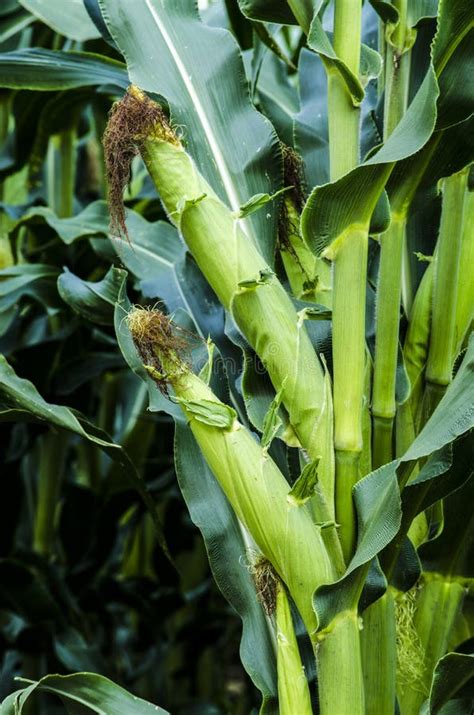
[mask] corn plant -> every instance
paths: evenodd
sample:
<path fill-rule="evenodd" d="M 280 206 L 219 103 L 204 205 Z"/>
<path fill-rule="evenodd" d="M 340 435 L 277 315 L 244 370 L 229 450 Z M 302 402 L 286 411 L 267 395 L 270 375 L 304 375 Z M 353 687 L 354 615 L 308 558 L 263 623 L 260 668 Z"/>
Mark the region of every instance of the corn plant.
<path fill-rule="evenodd" d="M 114 97 L 102 141 L 107 186 L 111 259 L 134 276 L 128 289 L 139 288 L 139 302 L 132 303 L 127 291 L 127 272 L 114 268 L 113 303 L 116 340 L 130 369 L 143 380 L 151 412 L 166 413 L 175 420 L 175 472 L 192 520 L 201 529 L 216 583 L 242 620 L 241 661 L 262 697 L 261 713 L 360 715 L 471 712 L 473 409 L 472 52 L 474 7 L 465 0 L 241 0 L 200 9 L 190 0 L 84 0 L 88 20 L 109 44 L 114 59 L 86 52 L 5 52 L 0 58 L 1 85 L 11 89 L 72 90 L 87 82 Z M 70 674 L 65 696 L 58 676 L 47 676 L 29 686 L 68 697 L 80 697 L 85 680 L 94 694 L 94 675 Z M 12 406 L 28 392 L 30 410 L 48 420 L 47 411 L 8 366 L 2 381 Z M 155 521 L 156 538 L 167 553 L 153 499 L 138 476 L 133 481 Z M 67 176 L 71 169 L 71 129 L 69 126 L 56 146 Z M 90 217 L 98 206 L 86 208 L 77 218 L 85 234 L 105 233 Z M 158 195 L 166 220 L 150 223 L 141 214 Z M 56 228 L 64 232 L 71 204 L 53 206 Z M 55 415 L 56 427 L 78 433 L 77 425 L 65 414 Z M 35 536 L 39 549 L 52 537 L 40 521 Z M 11 696 L 5 711 L 30 696 L 28 688 Z M 85 302 L 79 293 L 69 295 L 69 304 L 80 314 Z M 120 712 L 135 712 L 132 705 L 116 702 Z"/>

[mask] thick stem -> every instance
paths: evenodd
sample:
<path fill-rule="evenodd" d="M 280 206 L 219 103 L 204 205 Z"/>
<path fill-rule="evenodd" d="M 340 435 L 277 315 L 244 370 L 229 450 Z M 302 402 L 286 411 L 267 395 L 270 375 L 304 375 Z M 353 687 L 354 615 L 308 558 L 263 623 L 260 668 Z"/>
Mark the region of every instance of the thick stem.
<path fill-rule="evenodd" d="M 331 180 L 335 180 L 349 171 L 359 163 L 359 133 L 360 111 L 358 107 L 354 106 L 351 96 L 344 81 L 339 73 L 334 69 L 330 69 L 328 79 L 328 93 L 330 170 Z M 361 34 L 361 17 L 362 3 L 358 0 L 335 0 L 334 31 L 334 50 L 337 55 L 357 77 L 359 73 Z"/>
<path fill-rule="evenodd" d="M 48 557 L 51 553 L 55 530 L 56 520 L 56 512 L 64 470 L 67 450 L 67 438 L 64 433 L 50 431 L 40 439 L 40 458 L 38 488 L 33 541 L 33 547 L 35 551 Z"/>
<path fill-rule="evenodd" d="M 465 198 L 463 217 L 463 227 L 460 254 L 456 314 L 456 324 L 455 333 L 456 343 L 454 347 L 453 360 L 456 358 L 471 327 L 474 316 L 474 281 L 472 275 L 472 267 L 474 263 L 474 191 L 467 191 Z"/>
<path fill-rule="evenodd" d="M 395 681 L 397 654 L 396 647 L 395 607 L 393 597 L 389 589 L 384 595 L 367 609 L 363 614 L 363 629 L 361 633 L 362 654 L 365 688 L 366 715 L 393 715 L 395 708 Z"/>
<path fill-rule="evenodd" d="M 348 234 L 335 255 L 333 268 L 333 358 L 336 467 L 336 519 L 340 526 L 340 538 L 346 562 L 350 560 L 355 547 L 356 523 L 352 497 L 352 488 L 359 476 L 359 464 L 362 447 L 362 425 L 365 378 L 365 312 L 368 236 L 368 230 L 360 229 Z M 365 712 L 358 614 L 356 609 L 340 613 L 316 650 L 318 673 L 320 714 L 361 715 Z M 328 88 L 330 176 L 333 182 L 359 164 L 359 131 L 360 115 L 341 76 L 332 69 L 328 72 Z M 361 17 L 362 3 L 358 0 L 335 0 L 334 29 L 334 51 L 357 77 L 359 73 L 361 34 Z"/>
<path fill-rule="evenodd" d="M 364 687 L 360 643 L 360 629 L 358 612 L 350 610 L 339 614 L 321 641 L 314 643 L 317 663 L 320 711 L 322 715 L 365 715 L 364 698 Z"/>
<path fill-rule="evenodd" d="M 340 526 L 340 535 L 346 560 L 350 560 L 355 543 L 355 517 L 352 502 L 352 487 L 358 479 L 358 466 L 362 445 L 362 416 L 365 370 L 365 302 L 368 238 L 366 231 L 355 231 L 348 236 L 338 250 L 334 263 L 333 330 L 334 410 L 335 419 L 336 477 L 336 519 Z"/>
<path fill-rule="evenodd" d="M 392 460 L 391 438 L 393 423 L 396 412 L 395 387 L 399 337 L 402 258 L 406 222 L 404 217 L 394 218 L 389 228 L 380 238 L 381 250 L 377 294 L 376 321 L 376 338 L 372 408 L 374 418 L 374 469 Z"/>
<path fill-rule="evenodd" d="M 76 134 L 75 129 L 67 129 L 51 138 L 48 153 L 48 202 L 59 218 L 66 218 L 73 215 L 74 195 L 76 172 Z"/>
<path fill-rule="evenodd" d="M 338 250 L 334 260 L 333 273 L 333 345 L 335 444 L 338 464 L 336 478 L 336 518 L 341 527 L 340 535 L 346 559 L 350 559 L 355 543 L 355 518 L 352 502 L 351 488 L 358 477 L 358 463 L 362 445 L 362 414 L 365 368 L 365 302 L 368 236 L 367 231 L 357 230 L 348 235 Z M 336 180 L 356 166 L 359 160 L 359 127 L 360 115 L 340 74 L 331 68 L 328 77 L 330 168 L 331 180 Z M 361 31 L 361 0 L 336 0 L 334 22 L 334 51 L 355 74 L 359 74 Z"/>
<path fill-rule="evenodd" d="M 376 338 L 372 411 L 374 418 L 374 469 L 389 461 L 393 458 L 392 443 L 392 434 L 396 410 L 395 389 L 399 334 L 401 290 L 406 221 L 406 213 L 392 214 L 391 224 L 386 232 L 380 236 L 380 263 L 377 290 L 376 327 Z M 386 47 L 385 68 L 384 139 L 388 138 L 403 117 L 407 107 L 410 72 L 410 53 L 405 48 L 407 32 L 407 0 L 397 0 L 394 4 L 399 13 L 399 21 Z"/>
<path fill-rule="evenodd" d="M 463 223 L 463 211 L 468 170 L 464 170 L 446 179 L 444 183 L 442 212 L 437 249 L 435 256 L 435 268 L 431 333 L 426 376 L 426 382 L 445 388 L 451 380 L 456 340 L 456 312 Z"/>

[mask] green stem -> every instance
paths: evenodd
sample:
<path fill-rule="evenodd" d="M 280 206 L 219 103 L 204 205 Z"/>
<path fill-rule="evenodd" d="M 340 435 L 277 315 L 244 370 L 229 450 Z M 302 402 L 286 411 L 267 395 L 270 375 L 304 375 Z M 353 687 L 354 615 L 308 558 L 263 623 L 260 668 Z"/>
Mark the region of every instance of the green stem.
<path fill-rule="evenodd" d="M 35 551 L 45 556 L 51 555 L 56 519 L 56 512 L 65 465 L 68 440 L 64 433 L 50 431 L 40 439 L 40 459 L 38 489 L 34 528 L 33 547 Z"/>
<path fill-rule="evenodd" d="M 394 598 L 388 589 L 385 594 L 368 608 L 363 614 L 363 629 L 361 633 L 362 655 L 365 689 L 366 715 L 393 715 L 395 708 L 395 681 L 397 654 L 396 649 L 396 634 Z"/>
<path fill-rule="evenodd" d="M 352 486 L 358 478 L 358 465 L 362 444 L 362 412 L 365 370 L 365 304 L 368 234 L 366 230 L 357 230 L 348 235 L 338 250 L 334 260 L 333 285 L 333 346 L 335 445 L 337 455 L 336 480 L 336 518 L 341 527 L 340 533 L 345 559 L 350 560 L 355 544 L 355 518 L 352 500 Z M 336 180 L 356 166 L 359 160 L 359 133 L 360 111 L 354 104 L 343 79 L 337 71 L 330 69 L 328 73 L 328 89 L 330 168 L 331 180 Z M 334 51 L 355 74 L 359 74 L 361 31 L 361 2 L 357 0 L 336 0 L 334 22 Z"/>
<path fill-rule="evenodd" d="M 350 232 L 338 249 L 333 262 L 333 319 L 334 435 L 336 454 L 336 519 L 340 526 L 339 534 L 345 559 L 349 562 L 355 547 L 356 535 L 356 522 L 352 497 L 352 487 L 359 477 L 359 465 L 362 448 L 363 420 L 363 403 L 365 383 L 365 309 L 368 241 L 368 227 Z M 316 649 L 320 710 L 321 714 L 362 715 L 365 711 L 358 611 L 354 608 L 338 614 Z M 329 148 L 331 181 L 335 181 L 359 164 L 359 135 L 360 111 L 354 104 L 343 79 L 334 69 L 328 69 Z M 359 74 L 361 36 L 361 19 L 362 3 L 358 0 L 335 0 L 333 45 L 335 52 L 355 75 Z"/>
<path fill-rule="evenodd" d="M 374 419 L 374 436 L 373 467 L 377 468 L 393 459 L 392 442 L 393 427 L 396 411 L 395 389 L 399 336 L 400 307 L 406 222 L 406 213 L 392 214 L 392 221 L 388 230 L 380 236 L 380 265 L 377 289 L 376 334 L 372 412 Z M 407 107 L 410 72 L 410 52 L 406 51 L 407 31 L 407 0 L 396 0 L 394 4 L 399 14 L 399 21 L 386 47 L 385 68 L 384 139 L 389 137 L 404 115 Z"/>
<path fill-rule="evenodd" d="M 468 171 L 466 169 L 446 179 L 444 183 L 442 212 L 438 242 L 435 258 L 435 269 L 431 333 L 426 376 L 426 382 L 445 388 L 451 380 L 452 374 L 454 350 L 456 343 L 456 314 L 463 222 L 463 210 Z"/>
<path fill-rule="evenodd" d="M 354 106 L 351 96 L 346 85 L 339 72 L 331 68 L 328 72 L 328 93 L 330 172 L 332 182 L 359 164 L 359 134 L 360 112 L 359 108 Z M 358 0 L 335 0 L 334 33 L 333 43 L 335 52 L 338 56 L 357 77 L 359 73 L 361 34 L 361 17 L 362 3 Z"/>
<path fill-rule="evenodd" d="M 396 410 L 395 388 L 399 338 L 402 260 L 406 221 L 404 216 L 392 219 L 390 227 L 380 238 L 381 250 L 377 294 L 376 323 L 376 338 L 372 411 L 374 418 L 374 469 L 392 459 L 391 437 Z"/>
<path fill-rule="evenodd" d="M 74 195 L 76 172 L 76 129 L 68 129 L 51 137 L 48 152 L 48 203 L 59 217 L 66 218 L 73 215 Z"/>
<path fill-rule="evenodd" d="M 0 209 L 0 269 L 6 268 L 14 263 L 10 242 L 8 235 L 8 219 L 4 211 Z M 8 135 L 10 115 L 11 95 L 11 91 L 0 91 L 0 146 L 4 144 Z M 0 182 L 0 201 L 5 201 L 5 186 L 4 182 Z"/>
<path fill-rule="evenodd" d="M 474 316 L 474 281 L 472 277 L 472 267 L 474 263 L 474 191 L 467 191 L 465 196 L 462 239 L 460 253 L 457 299 L 455 336 L 456 340 L 453 355 L 453 361 L 461 350 L 464 341 L 471 327 Z"/>
<path fill-rule="evenodd" d="M 317 665 L 320 712 L 324 715 L 365 715 L 364 698 L 364 687 L 360 643 L 360 632 L 359 617 L 356 610 L 340 612 L 320 641 L 313 640 Z"/>
<path fill-rule="evenodd" d="M 333 306 L 333 343 L 334 399 L 336 466 L 336 519 L 341 526 L 340 534 L 346 560 L 350 559 L 355 543 L 355 519 L 352 501 L 352 487 L 358 479 L 358 465 L 362 448 L 362 413 L 364 390 L 365 366 L 365 303 L 368 237 L 366 231 L 353 231 L 339 248 L 334 263 Z"/>

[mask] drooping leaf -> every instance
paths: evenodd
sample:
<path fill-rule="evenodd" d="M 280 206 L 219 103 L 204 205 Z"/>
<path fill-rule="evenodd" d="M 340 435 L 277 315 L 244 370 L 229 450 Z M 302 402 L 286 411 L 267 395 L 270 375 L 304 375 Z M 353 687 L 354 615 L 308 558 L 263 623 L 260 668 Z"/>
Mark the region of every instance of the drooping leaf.
<path fill-rule="evenodd" d="M 67 270 L 58 277 L 58 291 L 64 301 L 76 312 L 86 319 L 94 323 L 107 325 L 113 323 L 115 305 L 118 299 L 120 288 L 126 276 L 125 272 L 112 266 L 101 281 L 93 282 L 83 280 Z"/>
<path fill-rule="evenodd" d="M 357 106 L 361 103 L 364 96 L 364 87 L 359 77 L 354 74 L 347 66 L 336 54 L 333 48 L 329 37 L 324 30 L 321 21 L 315 14 L 308 37 L 308 45 L 317 53 L 321 56 L 325 65 L 334 69 L 340 74 L 346 85 L 351 95 L 353 103 Z M 363 44 L 361 46 L 361 57 L 359 74 L 366 84 L 371 78 L 375 78 L 380 74 L 382 67 L 382 61 L 379 53 Z"/>
<path fill-rule="evenodd" d="M 174 123 L 184 128 L 187 148 L 207 181 L 233 211 L 238 212 L 241 205 L 257 193 L 273 193 L 281 187 L 279 152 L 276 136 L 271 127 L 253 107 L 246 90 L 243 66 L 234 41 L 226 30 L 208 27 L 200 21 L 195 4 L 190 0 L 169 1 L 135 0 L 132 11 L 127 0 L 99 0 L 102 13 L 112 35 L 127 61 L 131 80 L 144 90 L 165 96 L 169 103 Z M 257 212 L 243 222 L 245 229 L 261 249 L 268 261 L 272 261 L 278 211 L 274 207 L 264 214 Z M 152 57 L 159 58 L 159 62 L 149 62 Z M 225 106 L 225 120 L 220 108 Z"/>
<path fill-rule="evenodd" d="M 319 588 L 314 595 L 314 606 L 321 626 L 327 626 L 340 610 L 355 608 L 359 594 L 358 579 L 365 578 L 369 562 L 394 540 L 402 525 L 402 503 L 397 478 L 397 468 L 404 463 L 423 458 L 439 451 L 423 468 L 419 476 L 421 483 L 427 480 L 436 485 L 436 477 L 442 478 L 449 466 L 443 448 L 474 427 L 474 414 L 471 395 L 467 385 L 472 383 L 472 373 L 474 369 L 474 335 L 456 376 L 424 428 L 407 451 L 402 457 L 383 466 L 358 482 L 353 489 L 353 496 L 356 507 L 358 522 L 358 539 L 356 551 L 343 577 L 333 584 Z M 459 469 L 461 482 L 454 485 L 454 489 L 462 485 L 462 474 L 466 480 L 469 476 L 464 467 L 463 451 Z M 450 490 L 449 481 L 442 492 L 437 494 L 437 498 L 445 496 Z M 404 534 L 408 531 L 409 523 L 404 523 Z M 417 512 L 415 508 L 412 519 Z"/>
<path fill-rule="evenodd" d="M 242 13 L 251 19 L 255 20 L 278 23 L 285 24 L 296 24 L 296 19 L 291 10 L 288 3 L 277 0 L 239 0 L 239 5 Z"/>
<path fill-rule="evenodd" d="M 33 49 L 24 49 L 0 54 L 0 86 L 15 89 L 26 89 L 44 91 L 55 91 L 91 86 L 109 85 L 115 87 L 119 91 L 125 89 L 129 83 L 124 65 L 119 62 L 97 54 L 82 52 L 70 52 L 56 51 L 37 48 Z"/>
<path fill-rule="evenodd" d="M 133 695 L 123 688 L 103 676 L 92 673 L 76 673 L 69 675 L 48 675 L 36 682 L 28 681 L 31 685 L 10 695 L 2 704 L 1 715 L 16 715 L 18 707 L 22 708 L 29 698 L 38 692 L 44 692 L 53 694 L 68 702 L 80 704 L 90 711 L 99 715 L 105 715 L 113 713 L 119 715 L 169 715 L 165 710 Z"/>
<path fill-rule="evenodd" d="M 452 652 L 442 657 L 438 662 L 434 671 L 428 705 L 423 707 L 420 715 L 435 715 L 444 711 L 442 707 L 451 700 L 467 699 L 471 704 L 474 696 L 474 655 Z"/>

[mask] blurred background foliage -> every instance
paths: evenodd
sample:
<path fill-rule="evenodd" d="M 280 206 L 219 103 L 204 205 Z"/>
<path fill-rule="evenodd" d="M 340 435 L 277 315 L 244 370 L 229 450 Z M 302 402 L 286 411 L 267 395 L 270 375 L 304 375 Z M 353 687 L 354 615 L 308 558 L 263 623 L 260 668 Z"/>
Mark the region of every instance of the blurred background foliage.
<path fill-rule="evenodd" d="M 173 441 L 190 439 L 178 426 L 176 438 L 171 409 L 125 364 L 126 345 L 120 344 L 122 315 L 116 303 L 161 304 L 202 337 L 202 349 L 209 334 L 226 366 L 218 377 L 217 394 L 229 396 L 243 423 L 259 429 L 275 392 L 250 349 L 225 313 L 166 216 L 142 162 L 136 157 L 125 197 L 131 243 L 110 237 L 101 139 L 112 103 L 122 96 L 129 82 L 125 64 L 102 22 L 97 0 L 67 0 L 33 0 L 2 0 L 0 4 L 0 354 L 0 398 L 2 473 L 0 517 L 0 701 L 17 687 L 15 675 L 35 680 L 49 673 L 88 671 L 104 675 L 135 694 L 178 715 L 256 714 L 261 699 L 240 661 L 238 650 L 271 709 L 275 694 L 275 657 L 245 558 L 246 549 L 236 519 L 192 442 L 179 452 L 188 455 L 175 474 Z M 321 58 L 304 47 L 304 37 L 298 27 L 251 20 L 240 12 L 266 5 L 258 0 L 220 0 L 200 4 L 203 23 L 231 30 L 241 49 L 252 101 L 272 123 L 280 140 L 296 148 L 304 158 L 308 188 L 328 181 L 327 88 Z M 418 193 L 407 229 L 414 286 L 418 285 L 435 247 L 441 200 L 429 177 Z M 362 109 L 362 153 L 365 157 L 380 142 L 382 102 L 369 77 Z M 427 2 L 412 53 L 424 58 L 435 31 L 435 3 Z M 374 293 L 379 257 L 378 243 L 370 242 L 367 337 L 370 346 L 374 341 Z M 270 452 L 290 482 L 300 472 L 298 453 L 275 439 Z M 313 342 L 332 370 L 330 321 L 324 318 L 307 324 Z M 371 3 L 364 2 L 364 43 L 376 49 L 378 20 Z M 41 715 L 64 711 L 58 701 L 43 696 L 23 710 Z M 417 60 L 410 93 L 415 94 L 427 67 Z M 310 650 L 305 669 L 310 680 L 315 678 Z M 285 283 L 280 256 L 274 268 Z M 278 3 L 268 1 L 273 20 Z"/>

